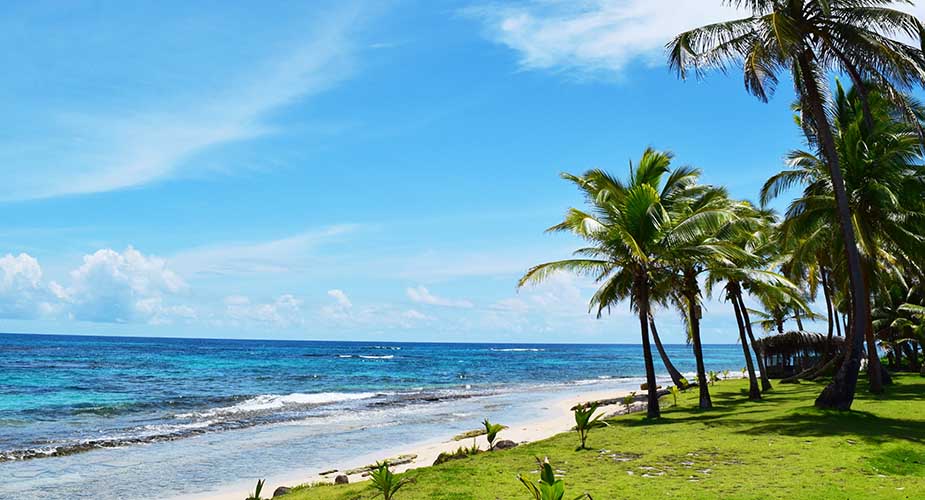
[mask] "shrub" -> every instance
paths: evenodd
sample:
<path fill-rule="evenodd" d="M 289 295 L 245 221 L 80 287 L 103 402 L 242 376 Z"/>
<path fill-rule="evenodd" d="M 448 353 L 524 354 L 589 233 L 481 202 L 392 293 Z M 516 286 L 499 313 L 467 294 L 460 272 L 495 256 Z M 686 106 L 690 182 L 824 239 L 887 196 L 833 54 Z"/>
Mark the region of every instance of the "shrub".
<path fill-rule="evenodd" d="M 410 479 L 404 478 L 400 478 L 394 474 L 389 469 L 388 462 L 376 463 L 376 468 L 370 472 L 370 477 L 371 483 L 374 489 L 386 500 L 391 500 L 395 494 L 399 489 L 410 481 Z"/>
<path fill-rule="evenodd" d="M 486 438 L 488 442 L 489 446 L 489 451 L 493 451 L 494 447 L 494 442 L 499 432 L 506 428 L 506 427 L 500 424 L 493 424 L 486 418 L 483 422 L 485 429 L 486 433 Z"/>
<path fill-rule="evenodd" d="M 561 479 L 556 479 L 554 473 L 553 469 L 548 460 L 540 461 L 538 458 L 537 461 L 540 465 L 540 479 L 536 484 L 520 475 L 517 476 L 520 481 L 530 493 L 533 500 L 563 500 L 565 493 L 564 484 Z M 586 493 L 574 498 L 577 500 L 582 499 L 593 500 L 591 496 Z"/>
<path fill-rule="evenodd" d="M 596 404 L 589 405 L 581 405 L 574 409 L 574 413 L 576 424 L 575 428 L 579 435 L 580 441 L 580 445 L 579 449 L 586 449 L 586 441 L 589 431 L 594 428 L 607 427 L 607 423 L 602 420 L 603 414 L 593 415 L 599 406 Z"/>
<path fill-rule="evenodd" d="M 261 496 L 260 496 L 265 483 L 265 479 L 259 479 L 254 492 L 247 497 L 246 500 L 262 500 Z"/>
<path fill-rule="evenodd" d="M 629 413 L 631 406 L 635 400 L 636 392 L 634 391 L 623 397 L 622 404 L 624 405 L 626 413 Z"/>
<path fill-rule="evenodd" d="M 681 391 L 678 387 L 674 386 L 671 386 L 669 390 L 673 398 L 673 402 L 674 406 L 677 406 L 678 402 L 678 396 L 680 395 Z"/>
<path fill-rule="evenodd" d="M 441 452 L 436 459 L 433 465 L 438 465 L 447 461 L 460 459 L 477 454 L 481 451 L 473 438 L 473 443 L 472 447 L 468 447 L 460 446 L 455 452 Z"/>

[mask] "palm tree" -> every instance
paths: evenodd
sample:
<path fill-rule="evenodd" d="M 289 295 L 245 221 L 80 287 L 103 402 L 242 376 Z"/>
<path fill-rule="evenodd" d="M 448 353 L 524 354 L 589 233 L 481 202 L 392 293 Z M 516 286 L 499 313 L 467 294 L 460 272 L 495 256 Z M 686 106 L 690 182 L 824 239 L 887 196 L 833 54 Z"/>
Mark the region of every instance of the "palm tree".
<path fill-rule="evenodd" d="M 638 316 L 646 372 L 648 404 L 647 414 L 650 419 L 660 417 L 657 389 L 649 335 L 649 321 L 652 285 L 666 272 L 660 258 L 665 248 L 685 244 L 687 238 L 709 227 L 713 220 L 709 214 L 678 219 L 672 215 L 688 202 L 699 173 L 694 169 L 683 167 L 670 170 L 672 155 L 647 148 L 636 165 L 630 164 L 630 176 L 626 183 L 600 170 L 591 170 L 582 175 L 563 174 L 563 178 L 572 182 L 584 193 L 591 210 L 586 212 L 572 207 L 561 222 L 548 230 L 572 232 L 587 242 L 589 246 L 576 250 L 575 258 L 545 263 L 531 268 L 521 279 L 518 286 L 541 282 L 556 272 L 565 271 L 591 276 L 601 285 L 591 300 L 591 309 L 596 308 L 598 316 L 626 298 Z"/>
<path fill-rule="evenodd" d="M 737 219 L 733 205 L 724 189 L 711 186 L 699 186 L 688 191 L 688 203 L 674 213 L 678 221 L 695 220 L 708 217 L 712 223 L 711 228 L 701 227 L 695 232 L 688 235 L 683 245 L 668 245 L 662 248 L 665 261 L 672 272 L 666 275 L 665 285 L 673 290 L 671 297 L 681 311 L 688 325 L 689 335 L 695 356 L 699 395 L 699 408 L 704 409 L 712 408 L 712 401 L 709 393 L 707 375 L 703 357 L 700 327 L 702 296 L 698 279 L 701 273 L 716 265 L 730 266 L 733 258 L 740 255 L 739 249 L 722 238 L 718 236 L 724 227 Z"/>
<path fill-rule="evenodd" d="M 826 108 L 826 72 L 832 69 L 849 74 L 866 104 L 867 81 L 874 82 L 904 108 L 902 90 L 924 82 L 925 57 L 921 50 L 890 38 L 900 33 L 919 39 L 923 27 L 915 17 L 886 7 L 896 3 L 888 0 L 729 0 L 730 4 L 750 10 L 750 17 L 708 25 L 681 34 L 668 44 L 670 65 L 684 79 L 692 69 L 699 74 L 710 68 L 726 69 L 730 64 L 742 62 L 746 89 L 765 103 L 778 85 L 778 74 L 789 68 L 803 110 L 807 115 L 803 122 L 818 143 L 830 175 L 844 247 L 853 302 L 854 341 L 848 348 L 849 354 L 831 384 L 825 388 L 816 401 L 816 406 L 822 408 L 850 409 L 854 397 L 870 306 L 865 290 L 863 272 L 840 162 Z"/>
<path fill-rule="evenodd" d="M 659 355 L 674 385 L 682 389 L 686 389 L 689 384 L 680 372 L 671 361 L 662 343 L 657 330 L 654 315 L 650 310 L 649 319 L 650 334 L 651 333 Z"/>
<path fill-rule="evenodd" d="M 838 83 L 833 107 L 835 140 L 854 218 L 852 224 L 857 235 L 866 297 L 886 292 L 887 285 L 907 273 L 922 274 L 918 264 L 925 256 L 922 247 L 925 242 L 922 220 L 925 215 L 922 199 L 925 194 L 925 168 L 918 164 L 921 160 L 921 148 L 916 128 L 904 121 L 903 112 L 877 90 L 868 91 L 866 109 L 857 89 L 846 92 Z M 769 199 L 790 186 L 804 184 L 803 194 L 792 203 L 781 229 L 786 239 L 799 240 L 806 260 L 814 258 L 817 251 L 812 249 L 841 243 L 829 229 L 835 225 L 835 200 L 824 162 L 808 151 L 795 151 L 790 154 L 791 168 L 771 177 L 762 190 L 763 199 Z M 867 342 L 868 364 L 872 392 L 881 393 L 884 376 L 877 352 L 872 311 L 864 320 L 866 327 L 863 340 Z M 912 99 L 906 98 L 907 106 L 918 117 L 925 113 Z M 833 269 L 844 268 L 839 262 Z"/>

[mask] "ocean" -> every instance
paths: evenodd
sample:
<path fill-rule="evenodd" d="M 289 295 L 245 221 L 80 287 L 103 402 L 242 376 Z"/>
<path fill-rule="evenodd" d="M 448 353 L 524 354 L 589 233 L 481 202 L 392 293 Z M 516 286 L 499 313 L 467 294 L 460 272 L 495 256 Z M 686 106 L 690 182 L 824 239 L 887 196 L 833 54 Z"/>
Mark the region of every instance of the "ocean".
<path fill-rule="evenodd" d="M 0 334 L 0 478 L 0 498 L 97 499 L 170 498 L 205 492 L 231 481 L 282 474 L 295 470 L 318 471 L 355 456 L 477 428 L 482 418 L 527 420 L 545 401 L 579 387 L 634 389 L 643 381 L 644 369 L 639 345 L 542 345 L 231 340 Z M 707 370 L 740 370 L 743 365 L 741 347 L 734 345 L 704 345 Z M 694 362 L 689 345 L 668 345 L 669 354 L 681 372 L 693 372 Z M 657 372 L 665 373 L 656 357 Z"/>

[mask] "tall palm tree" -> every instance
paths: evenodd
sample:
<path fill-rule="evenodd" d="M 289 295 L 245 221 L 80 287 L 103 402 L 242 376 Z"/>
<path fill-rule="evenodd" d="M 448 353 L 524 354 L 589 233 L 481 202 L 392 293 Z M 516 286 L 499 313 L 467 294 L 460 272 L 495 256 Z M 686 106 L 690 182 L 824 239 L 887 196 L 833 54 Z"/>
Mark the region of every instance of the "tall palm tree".
<path fill-rule="evenodd" d="M 866 81 L 873 81 L 902 106 L 902 90 L 922 83 L 925 78 L 925 56 L 922 51 L 892 38 L 899 34 L 919 38 L 923 30 L 916 17 L 888 8 L 897 2 L 886 0 L 729 0 L 729 4 L 750 10 L 750 17 L 704 26 L 681 34 L 668 44 L 670 66 L 684 79 L 692 69 L 699 74 L 710 68 L 725 69 L 734 62 L 743 64 L 746 89 L 765 103 L 779 82 L 778 74 L 789 69 L 806 117 L 804 124 L 816 137 L 831 178 L 837 209 L 837 219 L 841 230 L 854 309 L 852 317 L 857 335 L 848 349 L 849 355 L 830 385 L 825 388 L 816 401 L 816 407 L 850 409 L 855 394 L 864 336 L 868 328 L 869 298 L 865 293 L 863 270 L 851 219 L 851 213 L 831 126 L 826 109 L 827 71 L 834 70 L 846 72 L 866 97 Z"/>
<path fill-rule="evenodd" d="M 652 285 L 665 272 L 660 259 L 663 249 L 675 245 L 683 245 L 689 237 L 712 225 L 710 215 L 688 217 L 680 222 L 673 214 L 686 203 L 699 174 L 696 170 L 684 167 L 669 169 L 673 155 L 648 148 L 634 166 L 631 162 L 628 182 L 624 182 L 601 170 L 591 170 L 582 175 L 563 174 L 563 178 L 574 183 L 584 194 L 590 210 L 569 209 L 563 221 L 548 230 L 569 232 L 585 240 L 588 246 L 577 250 L 574 258 L 541 264 L 532 268 L 521 278 L 519 285 L 541 282 L 556 272 L 565 271 L 591 276 L 601 285 L 591 299 L 591 309 L 596 308 L 598 317 L 624 299 L 629 299 L 631 307 L 638 315 L 646 374 L 648 403 L 647 416 L 656 419 L 660 414 L 653 359 L 650 345 L 649 324 Z"/>
<path fill-rule="evenodd" d="M 695 357 L 699 394 L 699 407 L 705 410 L 713 407 L 708 387 L 700 333 L 701 303 L 702 297 L 698 276 L 714 265 L 731 266 L 732 259 L 740 256 L 740 250 L 722 237 L 720 233 L 737 219 L 734 206 L 724 189 L 711 186 L 698 186 L 688 192 L 688 203 L 674 213 L 678 221 L 697 220 L 707 216 L 714 224 L 711 231 L 704 227 L 688 235 L 683 245 L 666 245 L 662 248 L 663 260 L 672 272 L 666 275 L 666 285 L 676 291 L 671 295 L 686 319 Z"/>
<path fill-rule="evenodd" d="M 848 201 L 854 216 L 852 225 L 858 239 L 865 297 L 886 292 L 887 285 L 895 280 L 902 280 L 905 273 L 921 274 L 920 263 L 925 256 L 925 228 L 922 223 L 925 218 L 925 169 L 921 165 L 921 145 L 916 128 L 905 121 L 904 112 L 878 90 L 870 89 L 865 102 L 855 87 L 848 93 L 838 83 L 833 104 L 833 126 L 836 149 L 849 195 Z M 781 229 L 785 239 L 798 240 L 805 260 L 815 258 L 815 248 L 841 243 L 829 229 L 835 225 L 836 203 L 825 162 L 815 154 L 805 151 L 795 151 L 790 154 L 790 168 L 772 177 L 762 189 L 762 199 L 769 199 L 790 186 L 801 184 L 805 186 L 802 195 L 792 202 Z M 881 370 L 871 312 L 863 319 L 866 326 L 861 341 L 866 341 L 871 391 L 881 393 L 885 373 Z M 918 117 L 925 113 L 915 101 L 906 97 L 907 107 Z M 835 271 L 845 266 L 833 264 Z"/>

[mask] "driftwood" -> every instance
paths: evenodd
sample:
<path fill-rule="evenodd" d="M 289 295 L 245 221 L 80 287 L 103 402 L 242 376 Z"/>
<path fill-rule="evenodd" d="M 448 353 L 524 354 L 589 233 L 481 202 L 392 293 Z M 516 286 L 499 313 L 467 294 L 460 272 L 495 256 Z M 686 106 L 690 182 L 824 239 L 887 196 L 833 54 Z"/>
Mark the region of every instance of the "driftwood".
<path fill-rule="evenodd" d="M 411 463 L 418 457 L 414 454 L 409 455 L 401 455 L 397 457 L 386 459 L 381 462 L 384 463 L 391 467 Z M 361 475 L 366 476 L 372 471 L 378 468 L 380 464 L 372 464 L 352 469 L 345 471 L 346 476 L 347 475 L 363 474 Z"/>

